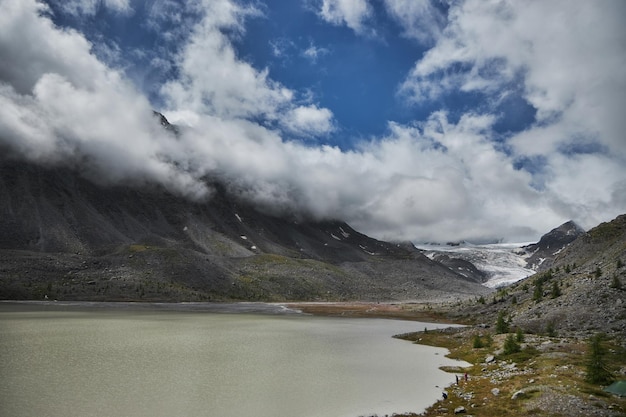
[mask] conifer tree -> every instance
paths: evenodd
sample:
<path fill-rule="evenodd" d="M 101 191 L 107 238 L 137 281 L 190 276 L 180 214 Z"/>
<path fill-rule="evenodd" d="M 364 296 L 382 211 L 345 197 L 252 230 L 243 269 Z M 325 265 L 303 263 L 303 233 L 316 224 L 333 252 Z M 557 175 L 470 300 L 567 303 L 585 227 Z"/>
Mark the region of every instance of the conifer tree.
<path fill-rule="evenodd" d="M 519 352 L 521 351 L 521 346 L 516 342 L 515 337 L 513 334 L 509 334 L 505 340 L 503 348 L 504 350 L 504 354 L 507 355 Z"/>
<path fill-rule="evenodd" d="M 606 359 L 607 350 L 603 345 L 604 335 L 600 333 L 590 338 L 588 345 L 588 349 L 586 369 L 586 376 L 585 380 L 591 384 L 606 385 L 612 382 L 613 377 L 607 366 Z"/>
<path fill-rule="evenodd" d="M 508 323 L 505 319 L 504 314 L 505 313 L 501 311 L 498 316 L 498 318 L 496 324 L 496 333 L 500 334 L 509 332 L 509 327 Z"/>

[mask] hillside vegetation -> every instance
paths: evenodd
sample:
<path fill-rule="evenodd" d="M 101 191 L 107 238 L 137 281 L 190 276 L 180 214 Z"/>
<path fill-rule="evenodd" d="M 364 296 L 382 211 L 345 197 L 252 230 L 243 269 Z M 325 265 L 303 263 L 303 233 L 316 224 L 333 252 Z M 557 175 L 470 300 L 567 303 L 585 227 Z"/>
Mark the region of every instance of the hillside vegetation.
<path fill-rule="evenodd" d="M 468 327 L 408 334 L 399 337 L 421 343 L 447 347 L 452 353 L 448 356 L 471 362 L 472 366 L 466 369 L 447 369 L 461 377 L 459 383 L 446 388 L 448 397 L 439 401 L 421 415 L 430 417 L 466 413 L 477 416 L 527 416 L 531 415 L 557 417 L 617 417 L 626 415 L 626 399 L 602 391 L 612 380 L 626 380 L 626 227 L 626 214 L 610 222 L 604 223 L 580 236 L 556 257 L 552 267 L 505 288 L 492 295 L 465 302 L 429 305 L 430 316 L 467 323 Z M 407 306 L 405 309 L 425 310 L 423 306 Z M 466 371 L 468 375 L 467 381 L 462 377 Z"/>

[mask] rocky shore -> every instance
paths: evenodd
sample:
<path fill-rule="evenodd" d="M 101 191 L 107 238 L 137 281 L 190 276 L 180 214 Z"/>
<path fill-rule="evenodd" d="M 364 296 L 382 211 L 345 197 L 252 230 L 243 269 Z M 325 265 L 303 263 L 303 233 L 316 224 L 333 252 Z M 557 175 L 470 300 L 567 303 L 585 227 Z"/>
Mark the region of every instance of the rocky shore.
<path fill-rule="evenodd" d="M 626 416 L 626 399 L 603 392 L 603 386 L 590 384 L 585 381 L 588 349 L 588 338 L 579 334 L 563 334 L 556 336 L 537 334 L 496 333 L 494 323 L 480 324 L 399 335 L 395 337 L 418 343 L 448 348 L 450 352 L 449 357 L 470 362 L 472 366 L 465 369 L 443 369 L 457 375 L 458 383 L 441 389 L 446 392 L 447 398 L 442 398 L 421 414 L 403 414 L 404 417 L 432 417 L 449 415 L 525 417 L 529 415 L 559 417 L 615 417 Z M 406 319 L 430 322 L 467 324 L 476 319 L 469 316 L 459 320 L 458 305 L 452 302 L 430 303 L 295 303 L 288 306 L 313 314 L 350 317 L 377 317 Z M 626 345 L 621 334 L 608 334 L 606 342 L 607 352 L 607 362 L 616 379 L 626 379 Z M 519 339 L 519 352 L 505 353 L 505 344 L 509 335 Z"/>

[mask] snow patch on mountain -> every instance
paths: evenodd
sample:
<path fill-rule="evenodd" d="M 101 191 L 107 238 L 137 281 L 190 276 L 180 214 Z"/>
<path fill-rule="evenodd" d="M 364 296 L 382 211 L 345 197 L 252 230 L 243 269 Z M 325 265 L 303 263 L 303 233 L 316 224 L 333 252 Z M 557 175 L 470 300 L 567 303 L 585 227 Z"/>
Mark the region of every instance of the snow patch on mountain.
<path fill-rule="evenodd" d="M 475 265 L 478 269 L 488 274 L 488 280 L 482 284 L 491 288 L 495 288 L 516 282 L 535 273 L 534 270 L 527 268 L 526 263 L 527 254 L 521 248 L 529 243 L 508 243 L 486 244 L 481 245 L 468 243 L 462 243 L 458 245 L 415 244 L 417 248 L 423 251 L 425 255 L 432 259 L 438 254 L 444 253 L 451 257 L 458 258 L 468 261 Z"/>

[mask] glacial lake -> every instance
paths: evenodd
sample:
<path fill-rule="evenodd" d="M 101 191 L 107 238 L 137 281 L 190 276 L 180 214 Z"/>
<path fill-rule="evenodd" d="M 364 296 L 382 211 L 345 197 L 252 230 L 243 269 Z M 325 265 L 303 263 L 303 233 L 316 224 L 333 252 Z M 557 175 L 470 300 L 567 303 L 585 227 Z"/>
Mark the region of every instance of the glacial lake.
<path fill-rule="evenodd" d="M 234 305 L 197 311 L 194 307 L 179 309 L 106 305 L 52 305 L 0 303 L 0 416 L 26 416 L 104 416 L 156 416 L 353 417 L 422 411 L 439 398 L 443 389 L 454 381 L 454 375 L 439 370 L 438 366 L 466 364 L 443 357 L 447 351 L 392 338 L 394 334 L 444 327 L 440 325 L 398 320 L 318 317 L 294 313 L 276 306 Z"/>

